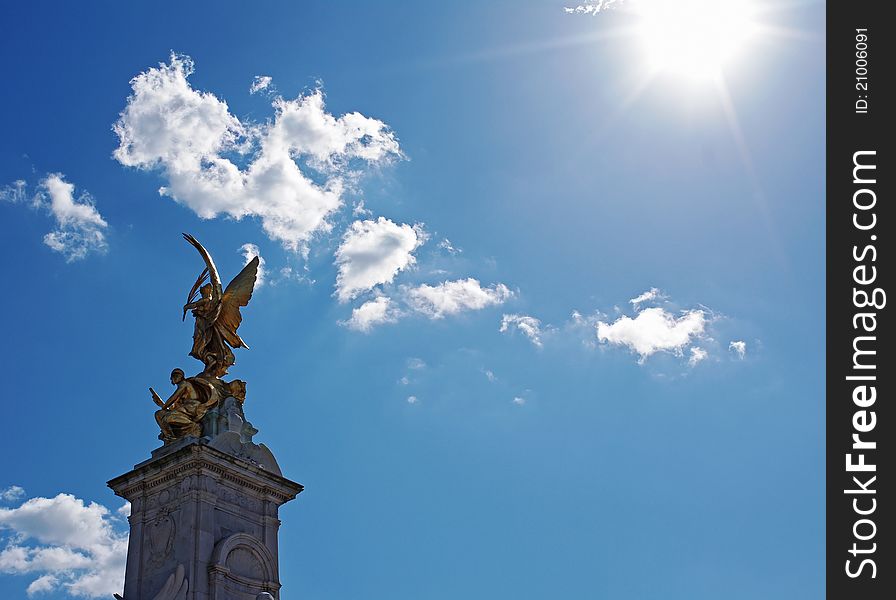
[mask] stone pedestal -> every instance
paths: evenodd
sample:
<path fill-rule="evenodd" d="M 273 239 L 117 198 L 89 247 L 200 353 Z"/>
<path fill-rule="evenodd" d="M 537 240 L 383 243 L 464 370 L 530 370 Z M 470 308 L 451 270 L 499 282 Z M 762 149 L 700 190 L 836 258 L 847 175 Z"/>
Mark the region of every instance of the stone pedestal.
<path fill-rule="evenodd" d="M 233 440 L 221 435 L 211 438 L 189 438 L 159 449 L 152 458 L 108 483 L 115 493 L 131 502 L 130 532 L 124 593 L 124 600 L 254 600 L 266 592 L 278 600 L 280 586 L 278 560 L 278 508 L 302 491 L 302 486 L 283 477 L 270 452 L 264 447 L 240 442 L 239 435 L 232 433 Z"/>

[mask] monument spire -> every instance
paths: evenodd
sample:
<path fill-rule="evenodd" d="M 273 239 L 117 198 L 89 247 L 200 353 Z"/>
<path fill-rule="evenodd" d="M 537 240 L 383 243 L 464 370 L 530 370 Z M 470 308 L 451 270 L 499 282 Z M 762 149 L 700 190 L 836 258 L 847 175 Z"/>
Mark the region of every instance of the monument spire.
<path fill-rule="evenodd" d="M 246 382 L 238 379 L 227 381 L 221 379 L 235 363 L 233 348 L 249 348 L 237 333 L 242 320 L 240 309 L 250 301 L 258 270 L 257 256 L 224 288 L 211 255 L 192 235 L 183 236 L 200 253 L 206 266 L 189 292 L 182 316 L 190 310 L 195 318 L 193 342 L 189 355 L 203 362 L 203 371 L 189 378 L 180 367 L 173 370 L 170 379 L 176 390 L 165 401 L 150 387 L 151 397 L 159 408 L 155 414 L 162 445 L 151 452 L 151 458 L 134 466 L 133 470 L 108 482 L 113 491 L 131 503 L 130 532 L 123 600 L 278 600 L 280 587 L 278 555 L 279 507 L 302 491 L 303 486 L 284 477 L 271 450 L 252 440 L 257 431 L 245 417 Z"/>

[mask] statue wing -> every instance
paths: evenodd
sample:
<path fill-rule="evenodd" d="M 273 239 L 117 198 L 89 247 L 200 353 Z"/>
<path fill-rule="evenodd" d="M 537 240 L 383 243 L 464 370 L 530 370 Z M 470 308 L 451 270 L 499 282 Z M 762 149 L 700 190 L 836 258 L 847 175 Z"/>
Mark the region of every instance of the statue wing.
<path fill-rule="evenodd" d="M 256 255 L 228 285 L 223 294 L 221 301 L 221 310 L 216 322 L 221 326 L 221 332 L 227 342 L 233 347 L 248 347 L 236 333 L 241 321 L 240 307 L 246 306 L 251 298 L 257 276 L 259 259 Z"/>
<path fill-rule="evenodd" d="M 220 295 L 221 293 L 221 282 L 220 277 L 214 262 L 211 256 L 206 249 L 202 246 L 200 242 L 190 234 L 184 233 L 183 236 L 189 243 L 195 247 L 202 257 L 206 265 L 211 282 L 216 293 Z"/>

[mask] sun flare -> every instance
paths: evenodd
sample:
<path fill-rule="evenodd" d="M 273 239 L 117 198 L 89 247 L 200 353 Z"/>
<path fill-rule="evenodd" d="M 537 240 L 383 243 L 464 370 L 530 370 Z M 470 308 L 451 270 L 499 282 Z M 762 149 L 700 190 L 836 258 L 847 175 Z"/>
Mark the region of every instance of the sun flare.
<path fill-rule="evenodd" d="M 750 0 L 642 0 L 629 4 L 639 19 L 637 34 L 643 46 L 650 70 L 656 73 L 668 73 L 684 79 L 699 81 L 716 79 L 724 68 L 746 52 L 749 43 L 756 33 L 755 6 Z"/>

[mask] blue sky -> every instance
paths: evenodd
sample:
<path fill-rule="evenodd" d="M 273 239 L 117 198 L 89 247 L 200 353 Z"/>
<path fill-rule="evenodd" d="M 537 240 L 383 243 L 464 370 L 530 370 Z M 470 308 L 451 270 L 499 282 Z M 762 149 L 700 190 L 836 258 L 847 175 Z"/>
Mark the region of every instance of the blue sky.
<path fill-rule="evenodd" d="M 189 356 L 191 325 L 178 319 L 185 295 L 203 265 L 179 234 L 190 231 L 210 249 L 225 280 L 242 268 L 246 244 L 265 259 L 265 280 L 245 310 L 234 376 L 248 381 L 247 414 L 288 475 L 308 489 L 280 512 L 283 598 L 341 599 L 544 598 L 817 598 L 823 594 L 824 4 L 800 1 L 759 8 L 762 27 L 724 68 L 724 88 L 665 69 L 646 79 L 638 16 L 622 5 L 593 15 L 565 13 L 563 2 L 534 2 L 371 3 L 5 4 L 4 9 L 0 227 L 2 231 L 7 422 L 0 446 L 5 457 L 0 481 L 0 597 L 61 598 L 108 593 L 105 575 L 121 565 L 123 516 L 105 481 L 145 459 L 158 443 L 148 385 L 166 391 L 170 369 L 201 370 Z"/>

